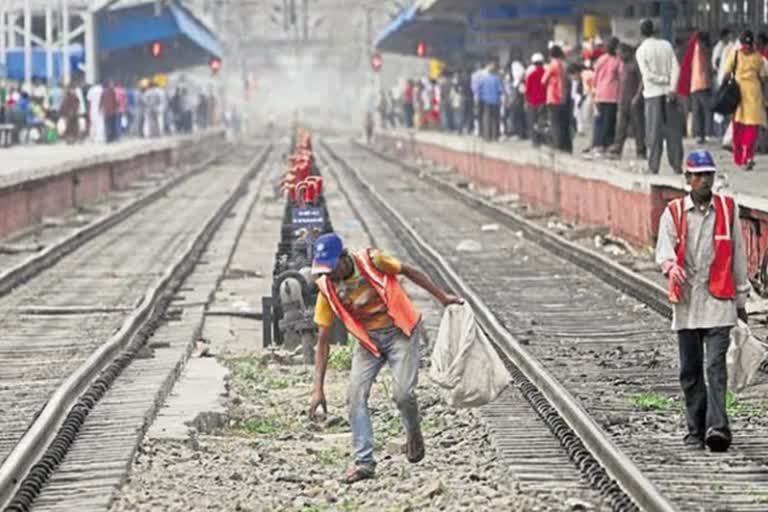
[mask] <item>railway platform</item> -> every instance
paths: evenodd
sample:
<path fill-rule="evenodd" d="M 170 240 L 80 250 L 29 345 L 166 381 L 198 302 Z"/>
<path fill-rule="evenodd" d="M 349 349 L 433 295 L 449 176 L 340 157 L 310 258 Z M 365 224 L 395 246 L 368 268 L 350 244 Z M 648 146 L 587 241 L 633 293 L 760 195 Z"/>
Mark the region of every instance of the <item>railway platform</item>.
<path fill-rule="evenodd" d="M 167 137 L 162 139 L 141 139 L 127 140 L 108 145 L 89 143 L 71 145 L 61 144 L 40 147 L 20 146 L 3 149 L 0 155 L 3 163 L 0 172 L 0 238 L 36 226 L 46 217 L 60 215 L 67 211 L 104 199 L 110 191 L 126 189 L 133 182 L 149 173 L 156 172 L 187 162 L 196 162 L 205 151 L 206 144 L 221 145 L 226 137 L 223 130 L 216 129 L 192 135 Z"/>
<path fill-rule="evenodd" d="M 587 160 L 580 157 L 578 145 L 573 155 L 554 152 L 545 145 L 534 149 L 529 142 L 510 140 L 491 144 L 476 137 L 424 131 L 392 130 L 379 133 L 378 137 L 393 155 L 414 156 L 456 169 L 464 176 L 482 186 L 495 188 L 499 194 L 516 194 L 525 202 L 542 210 L 548 210 L 567 220 L 584 224 L 608 226 L 612 234 L 641 246 L 653 244 L 658 227 L 658 221 L 668 201 L 683 194 L 685 185 L 683 178 L 674 174 L 664 160 L 660 175 L 644 174 L 645 163 L 632 158 L 632 148 L 626 146 L 623 161 L 599 159 Z M 727 193 L 735 196 L 741 208 L 750 272 L 756 272 L 768 247 L 768 189 L 763 184 L 765 172 L 759 167 L 750 173 L 732 167 L 729 160 L 730 154 L 712 146 L 721 167 L 721 179 Z M 575 139 L 583 145 L 586 139 Z"/>

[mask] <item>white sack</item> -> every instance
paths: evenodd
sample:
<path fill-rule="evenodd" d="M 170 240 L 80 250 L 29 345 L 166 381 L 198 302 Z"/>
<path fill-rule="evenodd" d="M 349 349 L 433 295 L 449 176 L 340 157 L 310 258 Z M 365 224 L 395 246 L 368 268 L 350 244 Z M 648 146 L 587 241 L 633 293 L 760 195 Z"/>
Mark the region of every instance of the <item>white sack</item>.
<path fill-rule="evenodd" d="M 463 305 L 452 305 L 445 309 L 431 358 L 430 378 L 438 385 L 446 391 L 446 402 L 453 407 L 477 407 L 493 401 L 510 382 L 511 377 L 489 339 L 476 322 L 472 309 L 467 303 Z"/>
<path fill-rule="evenodd" d="M 746 324 L 741 322 L 731 330 L 731 342 L 726 357 L 728 380 L 728 389 L 736 392 L 751 385 L 754 381 L 761 364 L 765 359 L 768 352 L 768 347 L 754 337 Z"/>

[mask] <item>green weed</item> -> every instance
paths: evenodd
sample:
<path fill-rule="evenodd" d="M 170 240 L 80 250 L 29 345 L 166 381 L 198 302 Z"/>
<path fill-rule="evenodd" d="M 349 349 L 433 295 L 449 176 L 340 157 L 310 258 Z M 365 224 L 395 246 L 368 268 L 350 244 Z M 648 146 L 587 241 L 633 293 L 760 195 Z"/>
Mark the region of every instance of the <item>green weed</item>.
<path fill-rule="evenodd" d="M 635 406 L 645 410 L 663 411 L 669 408 L 672 401 L 670 398 L 655 392 L 646 392 L 635 394 L 630 396 L 630 400 Z"/>
<path fill-rule="evenodd" d="M 764 411 L 753 405 L 739 401 L 735 394 L 730 391 L 728 391 L 726 395 L 726 410 L 728 415 L 731 416 L 759 417 L 764 415 Z"/>
<path fill-rule="evenodd" d="M 262 381 L 264 373 L 256 358 L 248 356 L 234 358 L 229 360 L 229 364 L 232 369 L 234 376 L 238 379 L 257 383 Z"/>
<path fill-rule="evenodd" d="M 245 431 L 251 434 L 270 435 L 277 433 L 280 427 L 271 420 L 267 418 L 251 417 L 242 422 L 240 426 Z"/>
<path fill-rule="evenodd" d="M 354 344 L 348 339 L 345 345 L 335 347 L 331 347 L 331 351 L 329 356 L 328 365 L 329 367 L 338 371 L 350 370 L 352 365 L 352 359 Z"/>
<path fill-rule="evenodd" d="M 340 462 L 343 463 L 346 459 L 346 454 L 344 450 L 338 447 L 334 447 L 322 450 L 315 453 L 314 456 L 318 463 L 327 466 L 337 466 Z"/>
<path fill-rule="evenodd" d="M 272 389 L 286 389 L 293 385 L 291 381 L 285 378 L 274 378 L 267 381 L 266 384 L 267 388 Z"/>

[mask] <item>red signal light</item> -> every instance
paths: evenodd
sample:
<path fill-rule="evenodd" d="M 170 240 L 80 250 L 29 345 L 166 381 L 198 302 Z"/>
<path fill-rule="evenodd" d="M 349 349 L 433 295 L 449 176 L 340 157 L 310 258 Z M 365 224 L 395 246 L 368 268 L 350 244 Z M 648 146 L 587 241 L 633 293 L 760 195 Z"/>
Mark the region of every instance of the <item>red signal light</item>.
<path fill-rule="evenodd" d="M 377 72 L 382 68 L 383 62 L 382 56 L 380 54 L 376 53 L 371 58 L 371 66 L 373 70 Z"/>
<path fill-rule="evenodd" d="M 416 55 L 420 57 L 424 57 L 426 54 L 426 44 L 422 41 L 418 41 L 416 47 Z"/>
<path fill-rule="evenodd" d="M 159 57 L 162 51 L 162 45 L 159 41 L 155 41 L 151 43 L 150 51 L 151 55 L 156 58 Z"/>
<path fill-rule="evenodd" d="M 209 60 L 209 65 L 210 69 L 214 72 L 216 72 L 221 69 L 222 63 L 221 59 L 214 57 Z"/>

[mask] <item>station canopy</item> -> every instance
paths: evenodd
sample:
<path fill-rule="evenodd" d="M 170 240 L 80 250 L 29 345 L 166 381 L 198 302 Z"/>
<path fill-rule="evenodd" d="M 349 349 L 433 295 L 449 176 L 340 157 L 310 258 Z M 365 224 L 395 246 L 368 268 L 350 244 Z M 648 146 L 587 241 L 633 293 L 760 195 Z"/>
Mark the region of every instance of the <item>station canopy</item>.
<path fill-rule="evenodd" d="M 77 70 L 84 61 L 84 51 L 82 45 L 69 45 L 66 49 L 58 48 L 51 51 L 50 56 L 52 63 L 53 80 L 58 81 L 62 79 L 63 73 L 65 53 L 70 61 L 70 69 Z M 6 48 L 6 65 L 4 73 L 0 69 L 0 75 L 13 80 L 20 81 L 25 80 L 25 56 L 24 47 Z M 48 79 L 48 53 L 43 47 L 33 47 L 31 51 L 32 79 Z"/>
<path fill-rule="evenodd" d="M 125 4 L 119 3 L 99 12 L 97 19 L 97 46 L 100 58 L 99 63 L 102 77 L 112 77 L 116 75 L 147 75 L 167 72 L 208 63 L 211 58 L 222 58 L 223 48 L 218 38 L 210 28 L 177 0 L 162 3 L 146 2 Z"/>
<path fill-rule="evenodd" d="M 512 45 L 546 41 L 551 37 L 554 24 L 560 22 L 574 22 L 585 14 L 619 15 L 631 2 L 627 0 L 505 0 L 482 2 L 475 0 L 417 0 L 406 8 L 379 33 L 376 43 L 378 50 L 416 56 L 418 47 L 422 42 L 426 49 L 426 57 L 446 58 L 457 53 L 482 53 L 491 49 L 508 47 Z M 638 0 L 634 3 L 642 3 L 646 0 Z"/>

